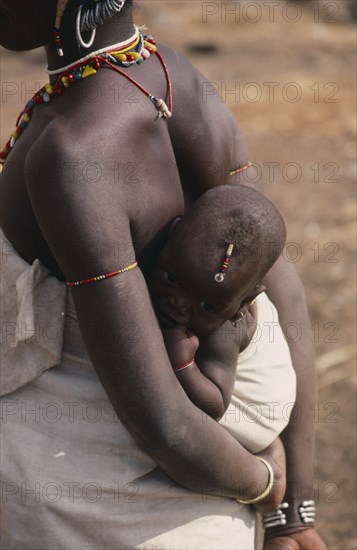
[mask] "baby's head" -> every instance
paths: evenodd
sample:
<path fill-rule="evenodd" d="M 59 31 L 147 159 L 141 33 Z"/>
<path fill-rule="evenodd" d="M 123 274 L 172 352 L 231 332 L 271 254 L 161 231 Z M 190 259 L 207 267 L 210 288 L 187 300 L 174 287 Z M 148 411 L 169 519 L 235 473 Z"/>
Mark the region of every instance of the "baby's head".
<path fill-rule="evenodd" d="M 199 336 L 206 336 L 227 320 L 236 321 L 245 309 L 264 288 L 259 284 L 264 276 L 280 255 L 285 243 L 286 233 L 283 219 L 273 204 L 265 197 L 253 189 L 240 185 L 224 185 L 210 190 L 200 197 L 189 209 L 184 218 L 176 222 L 172 228 L 166 244 L 161 253 L 154 270 L 151 283 L 152 298 L 160 321 L 166 327 L 178 323 L 190 328 Z"/>

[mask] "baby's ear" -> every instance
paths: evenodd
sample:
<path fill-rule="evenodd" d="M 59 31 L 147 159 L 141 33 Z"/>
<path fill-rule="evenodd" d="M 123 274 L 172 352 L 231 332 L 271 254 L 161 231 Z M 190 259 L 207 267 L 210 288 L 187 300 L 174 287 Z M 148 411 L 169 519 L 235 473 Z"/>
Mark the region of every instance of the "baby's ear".
<path fill-rule="evenodd" d="M 266 290 L 266 287 L 263 285 L 256 285 L 252 292 L 244 301 L 246 305 L 250 305 L 256 298 L 257 296 Z"/>
<path fill-rule="evenodd" d="M 266 287 L 263 285 L 256 285 L 252 291 L 245 297 L 240 306 L 238 310 L 235 314 L 230 320 L 232 324 L 236 326 L 239 321 L 243 318 L 249 307 L 254 301 L 258 295 L 266 290 Z"/>
<path fill-rule="evenodd" d="M 259 294 L 260 294 L 266 290 L 266 287 L 263 285 L 256 285 L 249 293 L 244 299 L 241 304 L 240 309 L 241 310 L 248 307 L 252 304 Z"/>

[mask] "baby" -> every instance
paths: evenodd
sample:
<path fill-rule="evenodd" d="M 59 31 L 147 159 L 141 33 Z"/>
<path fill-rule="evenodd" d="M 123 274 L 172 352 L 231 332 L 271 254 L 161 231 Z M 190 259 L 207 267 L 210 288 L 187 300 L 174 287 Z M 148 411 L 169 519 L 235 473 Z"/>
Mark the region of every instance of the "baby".
<path fill-rule="evenodd" d="M 295 376 L 286 342 L 279 327 L 276 311 L 264 293 L 265 287 L 261 285 L 262 279 L 281 254 L 285 243 L 286 231 L 282 216 L 268 199 L 253 189 L 239 185 L 225 185 L 211 190 L 200 197 L 189 209 L 185 217 L 174 221 L 166 244 L 153 271 L 150 288 L 157 315 L 162 328 L 168 354 L 179 381 L 189 398 L 195 405 L 230 429 L 231 418 L 222 418 L 227 408 L 234 414 L 234 424 L 238 422 L 243 444 L 254 453 L 262 449 L 255 446 L 256 437 L 252 433 L 252 424 L 265 434 L 258 439 L 269 445 L 288 423 L 290 412 L 295 399 Z"/>

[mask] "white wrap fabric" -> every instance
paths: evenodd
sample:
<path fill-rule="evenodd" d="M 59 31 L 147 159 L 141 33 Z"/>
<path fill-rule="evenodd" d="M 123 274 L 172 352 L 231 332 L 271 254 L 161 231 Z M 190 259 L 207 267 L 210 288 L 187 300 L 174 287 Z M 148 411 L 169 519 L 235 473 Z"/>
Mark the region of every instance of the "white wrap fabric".
<path fill-rule="evenodd" d="M 60 363 L 62 349 L 65 318 L 66 288 L 64 284 L 59 281 L 36 259 L 31 266 L 19 256 L 0 229 L 0 301 L 0 318 L 1 324 L 0 357 L 1 364 L 0 375 L 0 396 L 9 393 L 41 375 L 45 370 Z"/>

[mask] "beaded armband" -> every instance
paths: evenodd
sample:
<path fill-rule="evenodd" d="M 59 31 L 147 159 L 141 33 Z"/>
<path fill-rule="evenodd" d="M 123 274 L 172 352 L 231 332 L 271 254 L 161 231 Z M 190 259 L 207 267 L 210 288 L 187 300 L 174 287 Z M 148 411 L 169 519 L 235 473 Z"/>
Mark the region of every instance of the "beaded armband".
<path fill-rule="evenodd" d="M 195 358 L 193 358 L 193 359 L 183 364 L 176 367 L 173 367 L 173 369 L 175 373 L 180 372 L 186 369 L 195 364 Z"/>
<path fill-rule="evenodd" d="M 293 530 L 301 530 L 313 526 L 315 522 L 316 512 L 315 502 L 312 500 L 306 500 L 299 503 L 292 503 L 284 502 L 275 510 L 273 512 L 262 515 L 262 524 L 265 530 L 269 530 L 276 531 L 282 534 L 291 532 Z"/>
<path fill-rule="evenodd" d="M 106 274 L 99 275 L 85 279 L 72 282 L 65 281 L 68 287 L 72 287 L 85 285 L 104 280 L 121 274 L 130 271 L 136 267 L 138 266 L 137 262 L 134 262 L 128 266 L 112 272 L 110 272 Z"/>
<path fill-rule="evenodd" d="M 237 169 L 230 170 L 228 171 L 228 175 L 230 176 L 238 174 L 247 170 L 252 166 L 252 162 L 248 162 L 247 164 L 241 167 L 235 168 Z"/>

